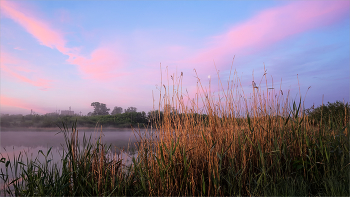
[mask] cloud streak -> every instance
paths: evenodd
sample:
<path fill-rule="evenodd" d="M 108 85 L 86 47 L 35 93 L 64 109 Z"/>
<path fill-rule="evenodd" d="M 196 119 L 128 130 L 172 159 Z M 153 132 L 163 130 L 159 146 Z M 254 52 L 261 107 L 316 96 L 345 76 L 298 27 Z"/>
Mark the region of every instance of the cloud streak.
<path fill-rule="evenodd" d="M 19 9 L 17 5 L 12 2 L 6 1 L 1 1 L 1 9 L 7 17 L 11 18 L 19 24 L 29 33 L 38 40 L 40 44 L 51 48 L 56 49 L 63 54 L 69 56 L 67 62 L 74 65 L 77 65 L 79 69 L 83 74 L 83 75 L 93 79 L 100 80 L 105 80 L 114 77 L 122 75 L 122 74 L 110 72 L 111 71 L 121 68 L 123 64 L 122 60 L 121 55 L 116 53 L 114 49 L 110 48 L 102 47 L 96 49 L 91 53 L 90 58 L 79 54 L 79 48 L 75 47 L 66 47 L 67 41 L 64 37 L 62 32 L 56 30 L 50 27 L 49 23 L 43 20 L 41 20 L 33 16 L 33 14 L 28 10 Z"/>
<path fill-rule="evenodd" d="M 29 64 L 25 61 L 16 58 L 12 56 L 6 52 L 2 51 L 1 54 L 2 52 L 0 59 L 0 67 L 2 71 L 4 71 L 9 74 L 14 78 L 20 81 L 40 88 L 40 90 L 46 90 L 50 88 L 50 82 L 52 82 L 52 80 L 51 80 L 40 78 L 36 80 L 29 79 L 29 78 L 23 75 L 19 74 L 19 72 L 29 74 L 35 72 L 27 67 L 29 66 L 17 66 L 20 65 L 25 65 Z M 9 68 L 11 67 L 12 69 Z"/>
<path fill-rule="evenodd" d="M 193 57 L 189 59 L 191 63 L 198 64 L 211 63 L 213 59 L 217 61 L 228 57 L 232 58 L 236 53 L 250 53 L 268 46 L 294 35 L 320 27 L 330 25 L 338 21 L 343 18 L 345 14 L 349 12 L 350 1 L 297 1 L 284 6 L 274 8 L 265 10 L 245 22 L 235 26 L 225 33 L 212 38 L 211 46 L 202 50 Z"/>
<path fill-rule="evenodd" d="M 0 95 L 0 102 L 1 106 L 10 106 L 18 108 L 20 108 L 24 109 L 29 110 L 33 109 L 35 112 L 43 113 L 47 113 L 46 111 L 41 109 L 37 107 L 33 107 L 33 105 L 31 104 L 29 104 L 19 99 L 9 97 L 2 95 Z"/>
<path fill-rule="evenodd" d="M 28 83 L 29 84 L 40 88 L 40 90 L 46 90 L 50 88 L 50 84 L 51 80 L 44 79 L 40 78 L 41 79 L 35 80 L 35 81 L 28 78 L 13 71 L 4 65 L 1 65 L 1 69 L 6 72 L 10 74 L 13 77 L 17 79 L 22 82 Z"/>
<path fill-rule="evenodd" d="M 44 45 L 51 48 L 57 48 L 59 51 L 67 53 L 70 49 L 65 48 L 66 41 L 65 41 L 60 32 L 56 31 L 52 29 L 44 22 L 40 20 L 30 17 L 26 14 L 24 13 L 28 13 L 28 10 L 23 11 L 19 11 L 19 10 L 16 5 L 12 2 L 6 1 L 2 1 L 1 4 L 1 8 L 4 14 L 8 17 L 12 19 L 22 26 L 22 27 L 26 29 L 27 32 L 31 34 L 38 40 L 41 45 Z"/>

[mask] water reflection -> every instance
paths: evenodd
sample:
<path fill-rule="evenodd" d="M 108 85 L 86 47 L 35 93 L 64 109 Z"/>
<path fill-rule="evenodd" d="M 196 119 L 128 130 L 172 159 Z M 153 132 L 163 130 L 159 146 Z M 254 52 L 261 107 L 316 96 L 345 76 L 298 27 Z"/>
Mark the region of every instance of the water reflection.
<path fill-rule="evenodd" d="M 40 146 L 61 147 L 61 144 L 65 144 L 63 133 L 57 133 L 61 131 L 60 130 L 40 131 L 1 131 L 1 147 L 14 146 L 21 146 L 34 148 Z M 126 146 L 130 139 L 132 143 L 135 142 L 135 137 L 131 129 L 103 129 L 103 135 L 102 135 L 104 143 L 110 144 L 121 147 Z M 84 132 L 87 137 L 91 136 L 93 141 L 100 137 L 100 132 L 93 129 L 85 128 L 87 129 L 82 129 L 78 129 L 79 136 L 79 140 L 83 140 Z M 142 133 L 145 130 L 141 130 Z"/>

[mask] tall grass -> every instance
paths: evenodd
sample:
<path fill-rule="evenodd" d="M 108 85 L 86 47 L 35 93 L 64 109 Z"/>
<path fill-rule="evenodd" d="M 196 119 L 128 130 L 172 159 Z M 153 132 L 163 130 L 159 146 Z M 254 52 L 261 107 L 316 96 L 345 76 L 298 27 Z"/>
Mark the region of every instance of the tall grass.
<path fill-rule="evenodd" d="M 14 156 L 11 161 L 9 157 L 5 158 L 1 153 L 2 158 L 1 162 L 5 164 L 5 171 L 1 170 L 0 176 L 3 182 L 3 195 L 28 196 L 42 196 L 46 195 L 55 196 L 91 196 L 120 195 L 128 195 L 128 189 L 124 184 L 130 180 L 127 170 L 122 171 L 123 159 L 115 153 L 111 154 L 111 147 L 102 143 L 102 130 L 100 136 L 95 142 L 91 141 L 91 135 L 89 139 L 84 135 L 82 143 L 78 139 L 78 131 L 74 123 L 71 130 L 64 123 L 60 128 L 65 140 L 65 146 L 62 154 L 61 163 L 57 164 L 50 163 L 53 160 L 49 156 L 51 148 L 45 153 L 39 151 L 45 158 L 45 162 L 40 162 L 38 158 L 24 162 L 24 155 Z M 127 183 L 128 186 L 132 187 L 131 183 Z"/>
<path fill-rule="evenodd" d="M 20 157 L 11 161 L 7 158 L 1 160 L 6 166 L 6 172 L 1 172 L 1 178 L 7 186 L 3 191 L 4 194 L 25 195 L 82 195 L 86 196 L 113 195 L 151 195 L 166 196 L 183 195 L 187 196 L 242 195 L 323 195 L 331 196 L 349 195 L 350 164 L 349 153 L 349 114 L 345 114 L 337 117 L 346 121 L 336 121 L 332 118 L 315 125 L 304 112 L 302 100 L 291 101 L 288 93 L 284 93 L 281 89 L 277 91 L 273 86 L 269 87 L 266 72 L 262 77 L 266 83 L 264 89 L 261 83 L 257 85 L 253 82 L 250 99 L 246 95 L 235 71 L 226 84 L 221 81 L 218 73 L 218 85 L 215 94 L 211 83 L 206 88 L 198 77 L 197 92 L 193 99 L 188 99 L 189 95 L 182 92 L 182 75 L 168 77 L 172 83 L 160 88 L 158 111 L 163 110 L 162 120 L 159 114 L 154 114 L 159 120 L 150 133 L 134 132 L 138 137 L 138 155 L 130 166 L 126 166 L 122 158 L 108 154 L 111 149 L 102 143 L 102 138 L 95 143 L 85 139 L 82 143 L 78 141 L 78 132 L 73 124 L 71 132 L 65 125 L 62 129 L 66 142 L 66 150 L 62 156 L 62 168 L 52 164 L 47 160 L 42 165 L 35 161 L 28 161 L 25 165 Z M 21 169 L 12 182 L 7 179 L 9 172 Z"/>
<path fill-rule="evenodd" d="M 240 80 L 234 71 L 233 80 L 224 85 L 218 76 L 218 92 L 213 94 L 210 82 L 206 89 L 198 77 L 197 95 L 191 100 L 185 100 L 181 90 L 182 77 L 170 76 L 173 84 L 160 91 L 160 108 L 168 105 L 172 108 L 165 107 L 163 121 L 156 127 L 158 135 L 156 139 L 144 140 L 151 143 L 141 143 L 139 155 L 145 165 L 135 169 L 139 174 L 144 189 L 148 195 L 278 195 L 349 195 L 349 189 L 349 116 L 345 114 L 341 119 L 346 120 L 344 125 L 339 121 L 321 122 L 317 127 L 313 126 L 308 118 L 304 113 L 301 97 L 298 101 L 290 101 L 288 93 L 284 96 L 282 90 L 276 91 L 273 86 L 269 87 L 266 72 L 263 76 L 267 85 L 263 89 L 261 83 L 257 87 L 253 80 L 252 93 L 250 100 L 245 96 Z"/>

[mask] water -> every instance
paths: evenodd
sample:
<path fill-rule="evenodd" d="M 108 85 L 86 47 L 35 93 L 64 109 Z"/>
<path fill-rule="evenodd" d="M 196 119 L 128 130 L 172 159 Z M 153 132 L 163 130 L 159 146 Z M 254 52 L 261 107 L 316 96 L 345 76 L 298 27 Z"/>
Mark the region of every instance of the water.
<path fill-rule="evenodd" d="M 60 132 L 60 128 L 54 129 L 52 128 L 48 129 L 25 129 L 18 130 L 1 131 L 0 136 L 1 141 L 0 148 L 1 157 L 5 157 L 7 161 L 9 157 L 11 162 L 15 156 L 17 158 L 20 153 L 24 156 L 24 164 L 28 158 L 33 160 L 37 157 L 40 162 L 45 162 L 45 158 L 41 153 L 39 154 L 40 149 L 45 155 L 51 147 L 51 151 L 47 159 L 52 159 L 52 162 L 60 164 L 63 151 L 66 147 L 65 141 L 63 133 L 57 133 Z M 112 154 L 116 153 L 123 157 L 123 164 L 130 165 L 133 157 L 134 157 L 138 154 L 135 152 L 136 146 L 135 144 L 137 140 L 135 136 L 139 136 L 131 129 L 107 128 L 103 128 L 102 141 L 104 144 L 111 145 L 111 152 Z M 91 142 L 94 143 L 100 137 L 101 133 L 99 130 L 88 128 L 78 128 L 80 145 L 82 145 L 84 132 L 87 139 L 91 136 Z M 0 169 L 5 169 L 5 164 L 0 163 Z M 120 150 L 127 150 L 129 147 L 129 152 L 123 153 Z M 143 133 L 146 131 L 137 129 L 137 131 Z"/>

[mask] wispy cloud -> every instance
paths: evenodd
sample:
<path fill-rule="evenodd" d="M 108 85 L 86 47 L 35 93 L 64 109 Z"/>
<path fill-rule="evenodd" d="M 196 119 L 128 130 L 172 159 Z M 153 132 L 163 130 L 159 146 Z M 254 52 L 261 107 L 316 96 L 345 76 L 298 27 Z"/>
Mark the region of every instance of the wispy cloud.
<path fill-rule="evenodd" d="M 81 55 L 75 56 L 71 56 L 67 61 L 71 64 L 78 65 L 87 78 L 91 78 L 103 81 L 103 80 L 110 79 L 114 77 L 118 77 L 126 74 L 117 71 L 122 67 L 123 63 L 123 59 L 116 52 L 116 51 L 111 49 L 107 47 L 100 47 L 95 50 L 91 53 L 90 57 L 80 56 Z"/>
<path fill-rule="evenodd" d="M 24 14 L 30 12 L 27 10 L 19 10 L 16 5 L 12 2 L 8 1 L 1 1 L 1 9 L 6 16 L 12 19 L 18 23 L 25 28 L 27 32 L 33 35 L 41 44 L 51 48 L 56 48 L 60 51 L 68 52 L 70 50 L 65 47 L 66 42 L 61 33 L 49 27 L 50 26 L 43 21 L 27 16 L 32 14 Z"/>
<path fill-rule="evenodd" d="M 6 72 L 10 74 L 13 77 L 19 80 L 19 81 L 27 83 L 40 88 L 40 90 L 44 90 L 45 91 L 49 89 L 50 88 L 50 84 L 51 80 L 44 79 L 40 78 L 36 80 L 32 80 L 28 78 L 13 71 L 6 66 L 5 65 L 1 65 L 1 69 Z"/>
<path fill-rule="evenodd" d="M 196 64 L 208 64 L 212 67 L 213 60 L 218 61 L 229 57 L 231 59 L 236 53 L 247 54 L 251 53 L 294 35 L 314 29 L 319 27 L 326 26 L 338 21 L 343 18 L 345 14 L 349 12 L 350 1 L 296 1 L 283 6 L 265 10 L 248 20 L 232 28 L 225 33 L 212 37 L 210 47 L 201 50 L 193 57 L 189 58 L 190 62 Z"/>
<path fill-rule="evenodd" d="M 38 40 L 40 44 L 51 48 L 56 49 L 63 54 L 69 56 L 67 62 L 78 66 L 80 71 L 85 75 L 98 80 L 104 80 L 121 75 L 121 73 L 116 72 L 114 73 L 109 71 L 122 67 L 123 64 L 122 59 L 120 54 L 117 54 L 115 48 L 106 48 L 102 47 L 96 49 L 91 53 L 90 58 L 83 55 L 79 54 L 79 47 L 66 47 L 67 41 L 64 37 L 63 33 L 51 27 L 48 22 L 41 20 L 36 17 L 28 10 L 19 9 L 19 8 L 15 3 L 7 1 L 2 1 L 1 6 L 1 10 L 6 14 L 4 15 L 12 19 L 22 26 L 25 30 Z"/>
<path fill-rule="evenodd" d="M 27 62 L 20 59 L 16 58 L 10 54 L 3 50 L 1 52 L 0 61 L 1 65 L 12 65 L 27 64 Z"/>
<path fill-rule="evenodd" d="M 1 106 L 10 106 L 24 109 L 29 110 L 33 109 L 35 112 L 40 113 L 47 113 L 46 111 L 41 109 L 41 108 L 33 106 L 33 105 L 26 102 L 20 99 L 16 99 L 16 98 L 9 97 L 2 95 L 0 95 L 0 102 Z"/>
<path fill-rule="evenodd" d="M 1 52 L 0 61 L 0 67 L 2 71 L 4 71 L 9 74 L 14 78 L 20 81 L 40 88 L 40 90 L 46 90 L 50 88 L 50 82 L 52 82 L 52 80 L 45 79 L 35 76 L 33 77 L 37 80 L 33 80 L 25 76 L 25 75 L 35 73 L 35 72 L 36 71 L 31 69 L 24 65 L 28 65 L 28 62 L 25 61 L 17 58 L 4 51 Z M 24 73 L 24 76 L 23 74 L 18 74 L 20 73 Z"/>
<path fill-rule="evenodd" d="M 16 47 L 13 49 L 21 51 L 26 50 L 20 47 Z"/>

